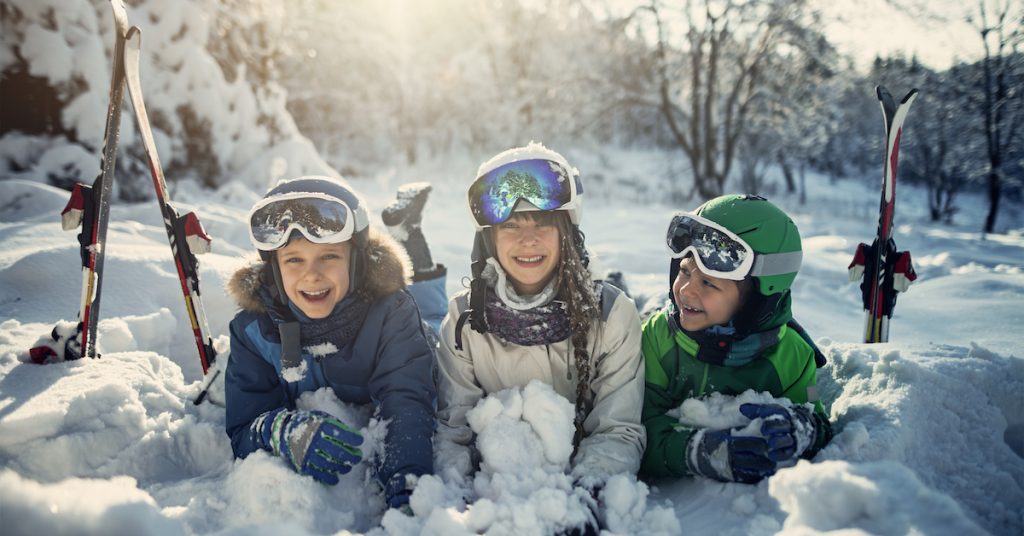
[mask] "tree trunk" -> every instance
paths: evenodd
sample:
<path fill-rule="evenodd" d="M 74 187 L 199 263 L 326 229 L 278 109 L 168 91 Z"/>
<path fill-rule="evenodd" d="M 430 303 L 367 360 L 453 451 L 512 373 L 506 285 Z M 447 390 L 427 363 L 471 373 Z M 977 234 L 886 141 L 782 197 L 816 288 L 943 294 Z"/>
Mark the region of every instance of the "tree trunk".
<path fill-rule="evenodd" d="M 989 171 L 988 178 L 988 190 L 990 205 L 985 224 L 984 233 L 990 233 L 994 232 L 995 223 L 998 213 L 1001 194 L 1001 183 L 998 170 L 994 168 Z"/>
<path fill-rule="evenodd" d="M 792 194 L 796 192 L 796 188 L 793 170 L 792 167 L 782 151 L 779 151 L 777 157 L 779 163 L 785 179 L 787 194 Z"/>

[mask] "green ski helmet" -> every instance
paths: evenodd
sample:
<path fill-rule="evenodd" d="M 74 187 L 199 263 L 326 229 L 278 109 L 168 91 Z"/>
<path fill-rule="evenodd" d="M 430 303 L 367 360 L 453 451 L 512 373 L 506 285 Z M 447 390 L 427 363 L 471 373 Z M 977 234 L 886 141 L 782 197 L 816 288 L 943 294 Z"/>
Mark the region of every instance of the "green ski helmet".
<path fill-rule="evenodd" d="M 760 275 L 754 274 L 757 284 L 756 288 L 760 294 L 768 296 L 789 290 L 796 276 L 802 255 L 802 245 L 798 228 L 788 215 L 763 197 L 748 195 L 724 195 L 708 201 L 695 210 L 695 214 L 720 225 L 735 234 L 749 245 L 755 252 L 755 270 L 757 270 L 757 255 L 791 254 L 774 258 L 784 260 L 775 264 L 774 275 Z"/>
<path fill-rule="evenodd" d="M 735 280 L 752 277 L 756 292 L 750 294 L 732 321 L 740 333 L 746 333 L 773 328 L 785 323 L 791 318 L 790 289 L 801 264 L 802 250 L 799 232 L 794 222 L 784 212 L 762 197 L 749 195 L 726 195 L 711 199 L 689 214 L 677 214 L 670 223 L 667 235 L 668 246 L 675 254 L 670 261 L 669 280 L 669 298 L 675 311 L 677 307 L 671 288 L 679 270 L 678 258 L 692 253 L 702 271 L 712 276 Z"/>

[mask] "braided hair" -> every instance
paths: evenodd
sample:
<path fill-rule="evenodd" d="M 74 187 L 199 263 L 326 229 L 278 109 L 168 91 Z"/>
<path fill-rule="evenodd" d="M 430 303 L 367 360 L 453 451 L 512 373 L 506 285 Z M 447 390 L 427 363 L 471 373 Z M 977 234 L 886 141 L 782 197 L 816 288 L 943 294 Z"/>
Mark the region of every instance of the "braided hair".
<path fill-rule="evenodd" d="M 573 355 L 569 358 L 569 367 L 575 362 L 577 381 L 576 388 L 574 449 L 578 447 L 584 435 L 583 423 L 590 410 L 589 395 L 592 372 L 588 349 L 588 333 L 592 321 L 598 317 L 600 308 L 591 273 L 586 263 L 582 232 L 572 224 L 567 213 L 563 211 L 524 211 L 516 214 L 533 221 L 540 225 L 555 225 L 559 232 L 560 261 L 556 268 L 559 284 L 557 299 L 565 303 L 570 323 L 570 338 Z"/>
<path fill-rule="evenodd" d="M 588 348 L 588 333 L 592 321 L 598 317 L 600 309 L 591 273 L 580 253 L 583 241 L 582 232 L 571 226 L 568 216 L 563 212 L 557 212 L 555 223 L 559 230 L 560 240 L 560 256 L 559 275 L 561 283 L 559 291 L 559 298 L 566 303 L 570 322 L 572 350 L 576 368 L 577 381 L 576 388 L 574 450 L 578 447 L 584 436 L 583 424 L 590 410 L 589 394 L 591 383 L 592 368 Z"/>

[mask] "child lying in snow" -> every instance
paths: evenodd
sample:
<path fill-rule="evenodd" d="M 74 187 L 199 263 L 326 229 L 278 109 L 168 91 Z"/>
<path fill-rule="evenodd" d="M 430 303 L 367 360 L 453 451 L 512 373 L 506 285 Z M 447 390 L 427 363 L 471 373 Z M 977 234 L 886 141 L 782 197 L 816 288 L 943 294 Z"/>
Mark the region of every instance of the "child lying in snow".
<path fill-rule="evenodd" d="M 710 200 L 692 213 L 675 215 L 668 228 L 667 241 L 674 254 L 670 264 L 670 304 L 644 322 L 642 343 L 646 369 L 646 389 L 643 414 L 648 440 L 641 471 L 645 476 L 701 476 L 727 482 L 755 483 L 802 457 L 810 459 L 831 439 L 831 428 L 817 395 L 816 380 L 817 349 L 792 318 L 790 288 L 801 263 L 801 243 L 797 227 L 785 213 L 766 200 L 756 196 L 729 195 Z M 769 403 L 742 404 L 738 411 L 748 419 L 764 419 L 756 438 L 738 428 L 704 429 L 684 425 L 666 413 L 679 407 L 685 399 L 704 397 L 712 393 L 737 395 L 750 389 L 793 401 L 793 407 Z"/>
<path fill-rule="evenodd" d="M 538 144 L 503 152 L 482 165 L 467 195 L 477 232 L 474 245 L 471 289 L 453 298 L 442 326 L 439 362 L 439 415 L 441 437 L 464 447 L 461 471 L 468 474 L 474 467 L 472 447 L 475 438 L 465 415 L 485 395 L 538 380 L 552 386 L 557 393 L 575 403 L 572 476 L 592 491 L 614 474 L 637 472 L 644 445 L 644 432 L 640 419 L 644 379 L 639 343 L 640 329 L 638 316 L 632 301 L 614 287 L 594 282 L 587 265 L 587 255 L 579 228 L 582 188 L 578 172 L 559 154 Z"/>
<path fill-rule="evenodd" d="M 408 503 L 410 477 L 433 472 L 431 439 L 434 431 L 434 356 L 428 332 L 408 288 L 405 253 L 389 236 L 370 230 L 365 202 L 345 183 L 326 177 L 304 177 L 280 183 L 249 211 L 250 237 L 264 262 L 241 269 L 231 280 L 229 289 L 243 309 L 230 323 L 231 355 L 225 374 L 226 427 L 235 456 L 242 458 L 260 448 L 282 457 L 296 471 L 332 485 L 362 459 L 360 433 L 327 413 L 294 408 L 299 395 L 329 385 L 341 401 L 374 405 L 382 418 L 390 421 L 382 459 L 375 472 L 389 506 L 401 508 Z M 412 287 L 430 287 L 422 295 L 440 297 L 433 308 L 443 310 L 444 268 L 432 264 L 414 272 L 422 277 Z M 427 318 L 432 305 L 425 299 L 422 307 Z"/>

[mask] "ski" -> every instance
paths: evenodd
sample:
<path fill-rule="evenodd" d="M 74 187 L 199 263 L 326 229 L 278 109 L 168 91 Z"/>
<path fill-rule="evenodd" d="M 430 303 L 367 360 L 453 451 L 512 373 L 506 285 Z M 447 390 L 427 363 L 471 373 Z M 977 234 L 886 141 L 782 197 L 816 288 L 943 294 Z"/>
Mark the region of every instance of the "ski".
<path fill-rule="evenodd" d="M 897 105 L 891 94 L 882 86 L 876 86 L 876 94 L 882 111 L 886 135 L 884 167 L 878 225 L 875 239 L 871 245 L 859 244 L 853 262 L 849 265 L 851 282 L 862 278 L 861 286 L 863 303 L 866 314 L 864 341 L 868 343 L 888 341 L 889 323 L 898 293 L 907 290 L 911 282 L 916 279 L 909 253 L 897 251 L 892 233 L 895 209 L 896 181 L 900 143 L 904 122 L 911 106 L 918 93 L 917 89 L 910 90 Z"/>
<path fill-rule="evenodd" d="M 101 297 L 107 228 L 116 161 L 125 78 L 124 74 L 123 53 L 128 23 L 126 10 L 122 0 L 110 0 L 114 22 L 115 43 L 112 60 L 113 65 L 103 143 L 101 171 L 91 187 L 80 183 L 75 185 L 70 201 L 61 213 L 63 230 L 81 229 L 78 239 L 80 246 L 82 285 L 77 323 L 73 330 L 65 325 L 58 324 L 51 333 L 52 342 L 46 342 L 29 350 L 32 360 L 40 364 L 55 356 L 70 360 L 87 356 L 93 358 L 100 357 L 96 350 L 97 332 Z"/>
<path fill-rule="evenodd" d="M 133 25 L 127 32 L 124 53 L 124 64 L 129 96 L 135 113 L 136 121 L 143 143 L 159 206 L 178 275 L 180 284 L 204 376 L 208 373 L 216 355 L 201 298 L 196 254 L 210 252 L 210 240 L 195 213 L 189 212 L 181 217 L 171 202 L 143 98 L 140 75 L 141 30 Z M 207 378 L 196 403 L 201 402 L 213 378 Z"/>

